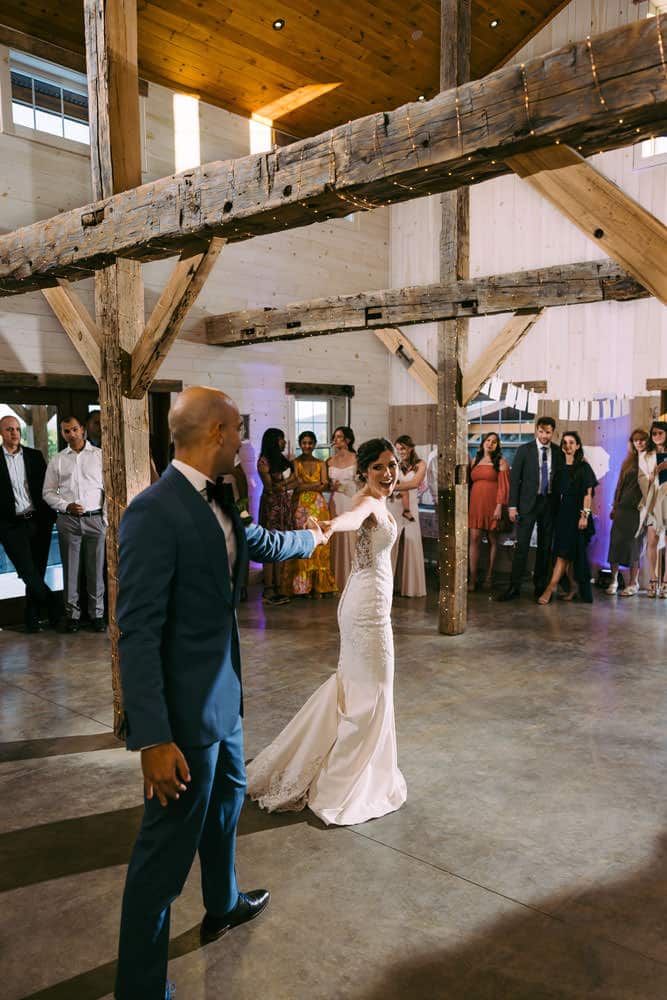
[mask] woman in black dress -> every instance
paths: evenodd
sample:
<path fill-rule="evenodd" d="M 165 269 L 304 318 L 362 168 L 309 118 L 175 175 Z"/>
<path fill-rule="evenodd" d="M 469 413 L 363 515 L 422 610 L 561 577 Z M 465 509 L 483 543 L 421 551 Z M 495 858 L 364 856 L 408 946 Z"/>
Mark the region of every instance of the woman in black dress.
<path fill-rule="evenodd" d="M 611 568 L 611 581 L 605 592 L 613 596 L 618 590 L 617 574 L 620 566 L 628 567 L 630 571 L 630 579 L 620 596 L 635 596 L 639 591 L 638 579 L 643 538 L 639 532 L 642 492 L 639 480 L 639 456 L 646 451 L 648 435 L 644 429 L 634 429 L 629 439 L 630 449 L 621 467 L 610 515 L 612 522 L 608 558 Z"/>
<path fill-rule="evenodd" d="M 589 463 L 585 460 L 581 439 L 576 431 L 566 431 L 561 438 L 561 446 L 565 459 L 565 464 L 554 478 L 553 489 L 560 499 L 555 521 L 554 544 L 555 565 L 550 583 L 537 602 L 543 605 L 548 604 L 563 575 L 567 575 L 570 585 L 569 591 L 562 599 L 567 600 L 578 598 L 587 603 L 592 603 L 592 593 L 590 579 L 590 568 L 586 554 L 586 548 L 594 531 L 591 515 L 592 499 L 597 480 Z"/>

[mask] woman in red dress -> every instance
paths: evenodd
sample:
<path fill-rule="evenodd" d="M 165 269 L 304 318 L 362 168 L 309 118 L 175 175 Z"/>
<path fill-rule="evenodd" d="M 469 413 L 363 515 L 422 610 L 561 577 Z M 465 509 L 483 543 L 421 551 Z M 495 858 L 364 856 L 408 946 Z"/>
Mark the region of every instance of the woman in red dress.
<path fill-rule="evenodd" d="M 498 533 L 498 524 L 501 517 L 503 505 L 507 504 L 509 496 L 509 465 L 502 455 L 501 443 L 498 434 L 491 431 L 482 437 L 479 450 L 472 464 L 469 515 L 469 551 L 470 571 L 468 589 L 473 592 L 476 588 L 482 534 L 486 533 L 489 546 L 489 559 L 484 588 L 490 590 L 497 549 Z"/>

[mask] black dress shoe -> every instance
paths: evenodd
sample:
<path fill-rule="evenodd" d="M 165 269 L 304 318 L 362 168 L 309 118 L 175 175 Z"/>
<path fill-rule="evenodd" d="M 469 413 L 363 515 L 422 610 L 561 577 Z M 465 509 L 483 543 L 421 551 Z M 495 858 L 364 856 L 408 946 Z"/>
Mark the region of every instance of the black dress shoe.
<path fill-rule="evenodd" d="M 496 600 L 501 602 L 510 601 L 516 599 L 520 597 L 520 590 L 514 587 L 509 587 L 507 590 L 497 596 Z"/>
<path fill-rule="evenodd" d="M 67 617 L 65 620 L 64 625 L 64 631 L 67 633 L 73 633 L 78 632 L 80 628 L 80 624 L 79 620 Z"/>
<path fill-rule="evenodd" d="M 39 621 L 33 621 L 26 624 L 25 629 L 26 633 L 33 634 L 41 632 L 41 625 Z"/>
<path fill-rule="evenodd" d="M 92 620 L 92 630 L 98 633 L 102 633 L 106 632 L 107 626 L 105 620 L 102 618 L 96 618 Z"/>
<path fill-rule="evenodd" d="M 218 917 L 206 912 L 200 927 L 200 943 L 204 945 L 218 939 L 233 928 L 256 918 L 267 906 L 271 895 L 267 890 L 261 889 L 239 894 L 239 898 L 235 909 L 223 917 Z"/>

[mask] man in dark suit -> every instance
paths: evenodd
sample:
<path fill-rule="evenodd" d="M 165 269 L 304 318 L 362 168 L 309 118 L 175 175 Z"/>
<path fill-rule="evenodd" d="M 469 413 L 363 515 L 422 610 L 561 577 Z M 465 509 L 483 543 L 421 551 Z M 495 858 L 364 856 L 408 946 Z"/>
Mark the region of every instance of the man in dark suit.
<path fill-rule="evenodd" d="M 42 491 L 46 468 L 45 460 L 41 451 L 21 445 L 21 427 L 16 417 L 9 415 L 0 419 L 0 541 L 20 577 L 26 585 L 26 630 L 32 632 L 39 631 L 41 609 L 45 610 L 51 625 L 55 626 L 60 618 L 61 602 L 57 595 L 49 589 L 44 580 L 48 558 L 54 515 L 42 498 Z"/>
<path fill-rule="evenodd" d="M 131 502 L 121 521 L 118 612 L 121 675 L 127 720 L 127 749 L 140 750 L 145 792 L 144 818 L 129 866 L 123 901 L 115 995 L 118 1000 L 163 1000 L 166 982 L 170 903 L 180 894 L 196 852 L 200 858 L 205 915 L 199 932 L 203 945 L 258 915 L 269 902 L 265 889 L 239 893 L 234 864 L 236 829 L 246 790 L 241 719 L 242 697 L 240 653 L 236 611 L 249 557 L 262 563 L 308 557 L 325 536 L 318 530 L 271 532 L 252 524 L 245 530 L 235 506 L 217 479 L 232 472 L 241 441 L 242 419 L 234 402 L 219 390 L 192 386 L 178 396 L 168 416 L 175 446 L 175 458 L 161 478 Z"/>
<path fill-rule="evenodd" d="M 518 448 L 512 465 L 510 477 L 509 516 L 512 522 L 517 522 L 517 540 L 513 556 L 510 586 L 498 599 L 504 601 L 518 598 L 527 560 L 533 528 L 537 523 L 537 545 L 533 578 L 535 597 L 539 597 L 545 589 L 551 574 L 554 522 L 557 499 L 553 490 L 554 480 L 564 461 L 561 449 L 551 442 L 556 426 L 553 418 L 546 416 L 539 418 L 536 423 L 535 441 L 527 443 Z"/>

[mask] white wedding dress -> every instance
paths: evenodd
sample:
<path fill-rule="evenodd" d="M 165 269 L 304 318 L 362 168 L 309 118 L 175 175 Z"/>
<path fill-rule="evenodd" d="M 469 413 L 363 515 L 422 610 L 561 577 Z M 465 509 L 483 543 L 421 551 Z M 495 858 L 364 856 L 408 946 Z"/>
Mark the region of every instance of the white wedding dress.
<path fill-rule="evenodd" d="M 393 700 L 394 650 L 390 615 L 393 586 L 391 550 L 397 531 L 393 518 L 386 512 L 373 523 L 365 522 L 358 531 L 352 570 L 339 604 L 340 654 L 337 672 L 319 687 L 273 742 L 247 766 L 248 794 L 268 811 L 298 811 L 307 806 L 326 824 L 355 825 L 398 809 L 407 799 L 406 783 L 398 767 Z"/>

